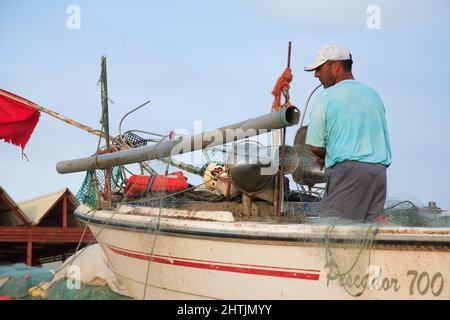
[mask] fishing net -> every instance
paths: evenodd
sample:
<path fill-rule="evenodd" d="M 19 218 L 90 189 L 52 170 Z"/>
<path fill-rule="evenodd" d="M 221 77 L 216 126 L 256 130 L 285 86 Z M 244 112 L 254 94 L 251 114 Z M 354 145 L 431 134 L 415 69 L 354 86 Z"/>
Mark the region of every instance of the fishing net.
<path fill-rule="evenodd" d="M 386 202 L 385 208 L 378 218 L 388 226 L 419 227 L 450 227 L 450 215 L 440 208 L 436 206 L 432 207 L 416 204 L 419 202 L 415 199 L 409 199 L 405 196 L 402 200 L 396 199 L 387 199 Z"/>
<path fill-rule="evenodd" d="M 366 289 L 379 288 L 380 284 L 376 276 L 380 271 L 379 266 L 371 264 L 371 255 L 375 237 L 380 227 L 393 227 L 397 226 L 408 227 L 450 227 L 450 216 L 443 214 L 439 208 L 420 207 L 408 200 L 399 201 L 388 200 L 387 205 L 381 216 L 387 219 L 369 223 L 360 223 L 336 217 L 322 218 L 306 221 L 309 223 L 322 225 L 327 227 L 321 246 L 324 250 L 327 286 L 336 286 L 347 292 L 350 296 L 359 297 L 363 295 Z"/>
<path fill-rule="evenodd" d="M 93 170 L 91 171 L 87 171 L 83 182 L 75 197 L 76 201 L 82 204 L 86 204 L 92 208 L 97 208 L 101 202 L 100 199 L 105 190 L 105 170 Z M 117 192 L 121 190 L 123 182 L 122 175 L 120 167 L 113 167 L 111 171 L 111 193 Z"/>
<path fill-rule="evenodd" d="M 390 224 L 402 226 L 415 227 L 450 227 L 450 216 L 448 215 L 442 214 L 443 210 L 436 208 L 420 207 L 411 201 L 409 200 L 404 200 L 400 201 L 388 201 L 386 208 L 382 214 L 386 217 Z"/>
<path fill-rule="evenodd" d="M 73 286 L 73 280 L 62 277 L 60 280 L 54 282 L 49 286 L 49 280 L 54 278 L 54 273 L 43 267 L 31 267 L 25 264 L 22 263 L 0 266 L 0 280 L 4 280 L 0 284 L 0 296 L 5 296 L 10 297 L 15 300 L 125 300 L 130 298 L 112 291 L 107 285 L 93 285 L 80 282 L 78 286 Z M 84 261 L 86 267 L 88 267 Z"/>
<path fill-rule="evenodd" d="M 337 232 L 336 225 L 333 224 L 328 227 L 324 238 L 325 258 L 325 267 L 327 271 L 327 286 L 329 286 L 334 282 L 351 296 L 358 297 L 362 295 L 366 289 L 373 285 L 370 281 L 369 274 L 371 265 L 370 260 L 373 243 L 378 227 L 376 224 L 366 225 L 361 225 L 353 231 L 347 232 L 343 235 Z"/>
<path fill-rule="evenodd" d="M 218 146 L 207 148 L 202 150 L 204 156 L 207 161 L 208 162 L 225 163 L 227 158 L 227 149 L 233 148 L 231 146 L 223 145 L 219 146 Z"/>
<path fill-rule="evenodd" d="M 108 286 L 95 286 L 81 283 L 79 289 L 68 289 L 67 287 L 66 280 L 62 279 L 54 283 L 49 289 L 47 295 L 46 300 L 129 300 L 132 298 L 118 294 L 111 290 L 110 290 Z"/>
<path fill-rule="evenodd" d="M 35 268 L 27 266 L 26 264 L 20 263 L 21 264 L 16 264 L 0 266 L 0 278 L 9 278 L 0 288 L 0 296 L 8 296 L 14 299 L 32 299 L 28 294 L 28 289 L 35 286 L 51 277 L 52 273 L 48 270 L 44 268 Z"/>

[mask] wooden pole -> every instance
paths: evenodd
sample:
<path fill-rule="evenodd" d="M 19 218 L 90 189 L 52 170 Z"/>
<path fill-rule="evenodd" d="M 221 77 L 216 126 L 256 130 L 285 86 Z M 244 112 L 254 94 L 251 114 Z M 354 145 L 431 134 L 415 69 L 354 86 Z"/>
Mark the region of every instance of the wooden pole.
<path fill-rule="evenodd" d="M 28 106 L 34 108 L 51 116 L 67 123 L 83 130 L 89 133 L 105 138 L 106 136 L 104 133 L 98 130 L 95 130 L 88 126 L 82 124 L 76 121 L 66 117 L 58 113 L 48 109 L 26 100 L 22 99 L 19 97 L 11 95 L 4 91 L 0 89 L 0 94 L 8 98 Z"/>
<path fill-rule="evenodd" d="M 67 228 L 67 192 L 65 192 L 63 198 L 62 221 L 62 226 L 63 228 Z"/>
<path fill-rule="evenodd" d="M 243 214 L 244 216 L 249 217 L 251 216 L 252 200 L 251 196 L 248 195 L 244 193 L 242 193 L 242 202 Z"/>
<path fill-rule="evenodd" d="M 27 248 L 26 263 L 28 266 L 32 266 L 32 243 L 31 239 L 28 239 L 27 244 Z"/>
<path fill-rule="evenodd" d="M 283 209 L 284 193 L 284 168 L 283 166 L 285 158 L 285 150 L 286 132 L 286 128 L 283 128 L 282 133 L 282 149 L 281 156 L 280 169 L 278 181 L 279 185 L 278 195 L 277 210 L 277 216 L 281 216 L 281 213 Z M 287 68 L 290 68 L 291 54 L 291 41 L 289 41 L 288 48 L 288 55 Z M 289 95 L 287 94 L 286 93 L 285 98 L 286 99 L 285 103 L 289 103 Z"/>
<path fill-rule="evenodd" d="M 104 128 L 105 132 L 106 147 L 109 154 L 111 151 L 110 145 L 109 126 L 109 121 L 108 100 L 107 77 L 107 73 L 106 56 L 101 56 L 101 76 L 100 80 L 101 86 L 101 91 L 102 113 L 102 120 L 101 122 Z"/>
<path fill-rule="evenodd" d="M 13 100 L 45 113 L 57 119 L 97 136 L 106 139 L 108 136 L 110 141 L 114 139 L 108 135 L 100 130 L 95 130 L 90 127 L 80 123 L 74 120 L 64 116 L 56 112 L 36 104 L 27 100 L 25 100 L 17 96 L 14 96 L 5 91 L 0 88 L 0 94 Z M 148 173 L 156 175 L 156 172 L 146 163 L 140 163 Z M 121 149 L 130 149 L 131 147 L 124 143 L 120 144 Z"/>
<path fill-rule="evenodd" d="M 101 58 L 101 74 L 100 78 L 101 88 L 102 115 L 101 123 L 105 131 L 105 136 L 107 153 L 111 153 L 110 139 L 109 132 L 109 122 L 108 101 L 107 78 L 106 56 L 103 55 Z M 107 209 L 111 209 L 112 205 L 111 200 L 111 168 L 106 168 L 105 173 L 104 190 L 106 191 L 107 201 Z"/>

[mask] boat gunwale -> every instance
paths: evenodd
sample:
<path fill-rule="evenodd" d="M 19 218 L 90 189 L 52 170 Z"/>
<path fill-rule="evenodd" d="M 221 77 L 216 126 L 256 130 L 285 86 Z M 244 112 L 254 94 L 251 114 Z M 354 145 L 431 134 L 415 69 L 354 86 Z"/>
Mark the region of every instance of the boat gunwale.
<path fill-rule="evenodd" d="M 105 225 L 115 228 L 152 232 L 169 233 L 213 237 L 284 241 L 323 242 L 330 226 L 324 225 L 302 224 L 277 224 L 262 222 L 248 222 L 236 221 L 232 222 L 216 221 L 207 221 L 195 219 L 178 218 L 162 216 L 138 215 L 123 214 L 105 210 L 93 210 L 85 205 L 81 205 L 73 211 L 76 217 L 84 222 Z M 450 241 L 450 228 L 435 228 L 392 226 L 379 226 L 374 239 L 374 243 L 412 243 L 440 245 L 448 245 Z M 338 225 L 334 226 L 333 232 L 328 234 L 330 241 L 339 242 L 354 241 L 356 233 L 364 229 L 368 230 L 369 225 L 360 225 L 347 226 Z M 159 221 L 158 229 L 154 228 Z"/>

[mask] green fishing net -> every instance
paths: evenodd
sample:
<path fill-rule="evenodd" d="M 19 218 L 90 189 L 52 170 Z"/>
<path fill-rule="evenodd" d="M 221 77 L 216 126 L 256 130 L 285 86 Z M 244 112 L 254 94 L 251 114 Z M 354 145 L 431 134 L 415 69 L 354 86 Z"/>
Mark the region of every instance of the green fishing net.
<path fill-rule="evenodd" d="M 15 300 L 36 300 L 41 298 L 32 297 L 29 293 L 29 289 L 38 285 L 43 282 L 49 281 L 52 277 L 52 273 L 48 269 L 41 267 L 30 267 L 23 263 L 19 264 L 15 264 L 0 266 L 0 279 L 8 279 L 0 288 L 0 296 L 8 296 Z M 113 291 L 107 286 L 94 286 L 81 283 L 79 288 L 75 288 L 69 289 L 64 278 L 51 285 L 47 292 L 47 296 L 44 300 L 126 300 L 131 298 L 118 294 Z"/>
<path fill-rule="evenodd" d="M 327 281 L 327 287 L 334 283 L 343 290 L 345 290 L 350 296 L 357 297 L 362 296 L 366 289 L 371 286 L 369 276 L 370 261 L 373 244 L 373 241 L 377 233 L 378 227 L 377 223 L 368 225 L 361 225 L 357 228 L 343 234 L 337 231 L 336 225 L 330 225 L 327 229 L 324 239 L 325 255 L 325 265 Z"/>
<path fill-rule="evenodd" d="M 75 197 L 76 201 L 81 204 L 85 204 L 92 208 L 97 208 L 99 204 L 99 196 L 104 192 L 105 182 L 105 170 L 92 170 L 86 172 L 86 175 L 82 184 Z M 123 181 L 120 167 L 113 167 L 111 172 L 111 188 L 113 192 L 120 190 L 122 186 Z M 96 191 L 97 188 L 98 194 Z"/>

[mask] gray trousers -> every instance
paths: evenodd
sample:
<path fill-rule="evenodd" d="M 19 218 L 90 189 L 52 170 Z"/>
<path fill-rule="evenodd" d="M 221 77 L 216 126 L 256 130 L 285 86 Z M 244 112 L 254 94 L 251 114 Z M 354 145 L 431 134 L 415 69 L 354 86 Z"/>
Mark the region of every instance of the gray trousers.
<path fill-rule="evenodd" d="M 324 197 L 320 205 L 319 217 L 339 217 L 359 221 L 373 221 L 378 214 L 382 213 L 386 198 L 386 167 L 381 164 L 373 164 L 356 161 L 345 161 L 334 165 L 328 178 Z"/>

